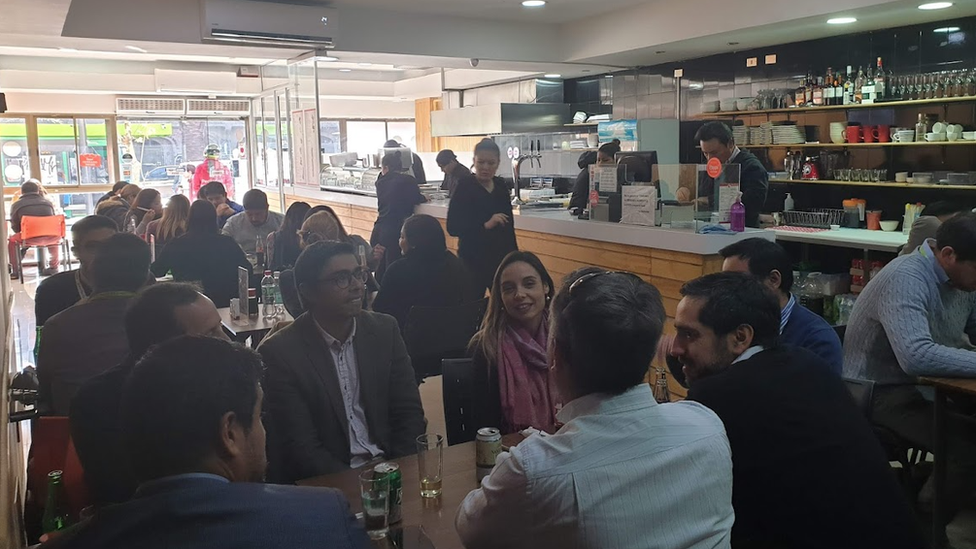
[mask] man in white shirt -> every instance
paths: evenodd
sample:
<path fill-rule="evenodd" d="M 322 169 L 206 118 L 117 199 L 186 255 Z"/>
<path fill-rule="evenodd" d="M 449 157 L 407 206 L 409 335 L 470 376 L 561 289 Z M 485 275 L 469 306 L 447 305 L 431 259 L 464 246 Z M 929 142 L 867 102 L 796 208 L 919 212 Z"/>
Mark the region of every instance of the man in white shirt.
<path fill-rule="evenodd" d="M 706 407 L 690 402 L 657 405 L 648 386 L 643 380 L 664 326 L 665 312 L 659 291 L 634 275 L 584 268 L 569 276 L 552 304 L 549 353 L 552 367 L 561 394 L 568 402 L 556 417 L 564 424 L 554 436 L 533 435 L 499 457 L 491 474 L 463 501 L 456 518 L 456 528 L 466 547 L 545 548 L 729 548 L 734 515 L 732 507 L 732 468 L 729 444 L 721 421 Z"/>

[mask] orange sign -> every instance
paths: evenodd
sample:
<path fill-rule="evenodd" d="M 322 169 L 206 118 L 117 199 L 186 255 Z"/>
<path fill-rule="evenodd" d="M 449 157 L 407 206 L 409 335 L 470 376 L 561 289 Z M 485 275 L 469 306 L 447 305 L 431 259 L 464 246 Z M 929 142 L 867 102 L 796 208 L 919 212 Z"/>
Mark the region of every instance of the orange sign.
<path fill-rule="evenodd" d="M 79 155 L 79 161 L 80 167 L 85 168 L 98 168 L 102 167 L 102 159 L 100 155 L 96 154 L 92 154 L 83 154 Z"/>
<path fill-rule="evenodd" d="M 721 174 L 722 170 L 722 164 L 718 158 L 713 157 L 707 162 L 706 171 L 709 176 L 713 178 L 717 178 Z"/>

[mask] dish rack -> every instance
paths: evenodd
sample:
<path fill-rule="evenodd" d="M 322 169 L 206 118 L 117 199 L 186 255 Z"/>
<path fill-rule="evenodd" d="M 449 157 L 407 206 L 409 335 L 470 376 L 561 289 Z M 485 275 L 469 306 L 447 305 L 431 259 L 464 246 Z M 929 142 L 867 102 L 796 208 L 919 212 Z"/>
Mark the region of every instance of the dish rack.
<path fill-rule="evenodd" d="M 783 212 L 784 217 L 783 224 L 789 226 L 829 229 L 831 225 L 841 225 L 845 210 L 839 209 L 815 209 L 808 211 L 793 211 Z"/>

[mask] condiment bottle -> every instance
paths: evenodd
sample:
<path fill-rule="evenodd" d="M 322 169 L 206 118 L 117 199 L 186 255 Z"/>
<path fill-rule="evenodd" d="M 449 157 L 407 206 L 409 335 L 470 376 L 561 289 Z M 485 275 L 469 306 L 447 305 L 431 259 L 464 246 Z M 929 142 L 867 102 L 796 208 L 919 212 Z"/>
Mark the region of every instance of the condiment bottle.
<path fill-rule="evenodd" d="M 744 232 L 745 228 L 745 208 L 741 201 L 742 194 L 741 192 L 737 195 L 735 203 L 733 203 L 730 209 L 730 229 L 734 232 Z"/>

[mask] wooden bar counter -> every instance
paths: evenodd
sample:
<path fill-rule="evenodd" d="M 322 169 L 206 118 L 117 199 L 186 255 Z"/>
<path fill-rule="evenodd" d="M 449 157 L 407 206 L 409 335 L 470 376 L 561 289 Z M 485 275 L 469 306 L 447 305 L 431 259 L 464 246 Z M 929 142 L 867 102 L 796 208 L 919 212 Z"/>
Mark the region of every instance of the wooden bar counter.
<path fill-rule="evenodd" d="M 686 231 L 579 220 L 563 209 L 516 212 L 514 220 L 519 249 L 532 252 L 539 256 L 558 286 L 562 278 L 578 268 L 588 265 L 635 273 L 656 286 L 662 294 L 668 318 L 667 331 L 674 330 L 671 325 L 680 296 L 680 288 L 684 282 L 721 270 L 722 259 L 717 253 L 724 246 L 745 238 L 758 237 L 774 240 L 776 236 L 769 231 L 749 230 L 739 235 L 701 235 Z M 334 209 L 347 231 L 369 238 L 377 214 L 376 197 L 296 187 L 286 191 L 284 210 L 294 201 L 305 201 L 312 205 L 327 205 Z M 434 216 L 446 225 L 448 203 L 444 202 L 419 205 L 416 212 Z M 448 235 L 448 247 L 456 252 L 458 240 Z M 675 393 L 683 395 L 685 391 L 672 384 Z"/>

